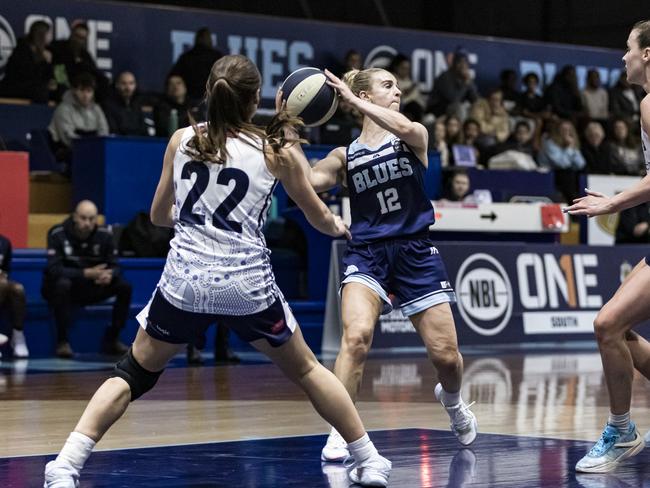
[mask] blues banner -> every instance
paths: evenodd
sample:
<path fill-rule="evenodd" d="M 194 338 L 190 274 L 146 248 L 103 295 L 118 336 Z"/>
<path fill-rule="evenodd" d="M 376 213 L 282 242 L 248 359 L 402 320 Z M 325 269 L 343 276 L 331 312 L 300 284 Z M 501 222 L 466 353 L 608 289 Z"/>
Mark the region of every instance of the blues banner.
<path fill-rule="evenodd" d="M 450 54 L 459 48 L 466 49 L 480 89 L 484 91 L 498 84 L 498 72 L 505 68 L 515 69 L 520 75 L 532 71 L 537 73 L 544 82 L 550 82 L 557 71 L 565 64 L 576 64 L 579 80 L 583 84 L 587 68 L 597 67 L 605 84 L 614 84 L 620 72 L 622 52 L 606 49 L 445 34 L 421 31 L 286 19 L 183 8 L 138 5 L 81 0 L 23 0 L 3 3 L 0 9 L 0 77 L 18 37 L 23 36 L 33 21 L 44 20 L 52 24 L 54 39 L 68 38 L 71 23 L 78 18 L 86 20 L 90 30 L 89 49 L 100 69 L 112 77 L 123 70 L 134 71 L 142 90 L 161 91 L 166 74 L 178 56 L 192 45 L 195 31 L 205 25 L 212 30 L 217 47 L 223 52 L 245 54 L 256 62 L 263 76 L 262 95 L 265 105 L 270 106 L 278 86 L 291 71 L 303 66 L 334 67 L 350 48 L 358 49 L 364 57 L 366 65 L 385 65 L 388 59 L 398 52 L 411 58 L 414 78 L 425 93 L 431 91 L 436 76 L 447 69 Z"/>
<path fill-rule="evenodd" d="M 457 295 L 457 304 L 452 306 L 460 345 L 481 345 L 528 342 L 555 342 L 593 339 L 593 321 L 599 310 L 612 296 L 623 280 L 632 269 L 650 250 L 647 246 L 584 246 L 534 245 L 522 243 L 447 242 L 437 246 L 446 265 L 449 276 Z M 342 261 L 346 244 L 342 241 L 333 241 L 323 343 L 323 352 L 338 352 L 341 330 L 338 291 Z M 420 339 L 411 324 L 398 309 L 389 314 L 381 317 L 375 330 L 373 349 L 393 349 L 423 347 Z"/>

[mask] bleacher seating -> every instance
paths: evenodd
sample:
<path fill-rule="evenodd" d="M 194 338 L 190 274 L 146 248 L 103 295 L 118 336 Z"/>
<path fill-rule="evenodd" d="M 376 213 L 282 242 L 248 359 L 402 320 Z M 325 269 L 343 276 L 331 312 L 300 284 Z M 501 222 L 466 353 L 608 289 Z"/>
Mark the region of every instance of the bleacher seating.
<path fill-rule="evenodd" d="M 28 306 L 25 327 L 25 333 L 32 356 L 47 356 L 53 353 L 55 342 L 54 322 L 50 311 L 40 292 L 42 273 L 46 263 L 45 251 L 41 249 L 21 249 L 15 251 L 12 266 L 12 278 L 25 286 Z M 160 276 L 165 260 L 161 258 L 122 258 L 120 262 L 123 275 L 133 286 L 133 292 L 130 317 L 120 337 L 126 343 L 130 343 L 136 335 L 138 325 L 134 317 L 144 306 L 151 297 Z M 110 321 L 112 307 L 109 302 L 78 308 L 75 322 L 70 332 L 70 341 L 74 350 L 81 353 L 88 352 L 97 352 L 106 326 Z M 320 351 L 324 306 L 324 301 L 289 301 L 308 343 L 313 350 Z M 231 346 L 236 350 L 247 350 L 251 347 L 231 334 Z M 214 343 L 214 326 L 208 332 L 208 350 Z M 0 330 L 6 332 L 7 322 L 3 321 L 0 326 Z M 9 349 L 6 345 L 3 354 L 9 355 Z"/>

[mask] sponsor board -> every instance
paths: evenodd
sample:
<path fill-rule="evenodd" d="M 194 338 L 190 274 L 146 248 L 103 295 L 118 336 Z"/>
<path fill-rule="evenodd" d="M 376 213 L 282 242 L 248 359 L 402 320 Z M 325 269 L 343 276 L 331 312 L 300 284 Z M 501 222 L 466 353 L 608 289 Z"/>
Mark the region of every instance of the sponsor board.
<path fill-rule="evenodd" d="M 451 287 L 455 290 L 458 302 L 452 305 L 460 344 L 489 344 L 523 342 L 551 342 L 581 340 L 593 340 L 593 322 L 600 308 L 608 301 L 636 263 L 645 257 L 647 246 L 569 246 L 515 243 L 445 242 L 435 245 L 446 265 Z M 373 349 L 422 348 L 422 343 L 409 320 L 397 309 L 379 319 L 373 340 Z M 340 339 L 340 316 L 337 309 L 327 311 L 322 351 L 333 352 L 338 350 Z M 338 301 L 329 301 L 330 293 L 337 293 L 341 277 L 331 272 L 328 293 L 328 306 L 338 306 Z M 332 248 L 332 263 L 340 263 L 345 249 L 345 242 L 335 241 Z"/>

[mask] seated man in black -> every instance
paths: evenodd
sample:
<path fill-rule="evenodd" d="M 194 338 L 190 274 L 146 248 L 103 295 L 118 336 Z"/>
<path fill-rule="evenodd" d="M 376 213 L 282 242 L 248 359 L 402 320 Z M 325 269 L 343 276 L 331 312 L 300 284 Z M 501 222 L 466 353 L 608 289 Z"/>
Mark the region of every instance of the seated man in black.
<path fill-rule="evenodd" d="M 147 124 L 140 100 L 137 94 L 137 82 L 134 74 L 128 71 L 123 71 L 117 77 L 115 83 L 115 90 L 107 99 L 102 107 L 106 116 L 109 126 L 111 134 L 134 136 L 148 136 L 148 131 Z"/>
<path fill-rule="evenodd" d="M 97 208 L 93 202 L 86 200 L 79 203 L 71 217 L 61 224 L 54 227 L 48 232 L 48 261 L 44 276 L 42 290 L 43 297 L 53 306 L 57 330 L 56 356 L 69 359 L 74 355 L 66 335 L 71 324 L 73 306 L 86 305 L 103 301 L 111 297 L 117 298 L 113 306 L 112 321 L 104 336 L 101 349 L 103 353 L 114 355 L 124 354 L 128 348 L 119 341 L 119 333 L 127 321 L 131 298 L 131 285 L 121 277 L 112 236 L 108 231 L 97 226 Z"/>

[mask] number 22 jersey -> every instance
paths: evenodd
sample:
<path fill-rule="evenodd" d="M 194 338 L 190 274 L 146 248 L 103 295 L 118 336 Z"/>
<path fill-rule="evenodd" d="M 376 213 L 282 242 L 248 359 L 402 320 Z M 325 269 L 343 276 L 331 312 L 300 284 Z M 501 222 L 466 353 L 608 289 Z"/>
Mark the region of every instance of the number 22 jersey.
<path fill-rule="evenodd" d="M 187 143 L 194 134 L 193 127 L 188 127 L 184 131 L 173 161 L 173 175 L 175 199 L 174 214 L 174 236 L 158 288 L 168 302 L 180 309 L 193 312 L 227 315 L 246 315 L 265 310 L 281 295 L 275 284 L 269 257 L 270 253 L 261 230 L 265 221 L 272 194 L 277 181 L 268 169 L 262 151 L 262 142 L 244 135 L 227 139 L 228 159 L 225 164 L 209 163 L 194 160 L 186 151 Z"/>
<path fill-rule="evenodd" d="M 350 230 L 352 235 L 351 245 L 362 245 L 385 239 L 427 232 L 430 225 L 435 222 L 434 208 L 424 192 L 424 177 L 427 169 L 409 147 L 403 141 L 393 134 L 388 134 L 379 147 L 373 149 L 355 140 L 346 149 L 347 181 L 350 196 L 351 224 Z"/>

